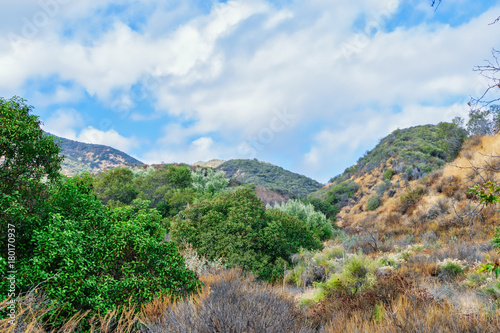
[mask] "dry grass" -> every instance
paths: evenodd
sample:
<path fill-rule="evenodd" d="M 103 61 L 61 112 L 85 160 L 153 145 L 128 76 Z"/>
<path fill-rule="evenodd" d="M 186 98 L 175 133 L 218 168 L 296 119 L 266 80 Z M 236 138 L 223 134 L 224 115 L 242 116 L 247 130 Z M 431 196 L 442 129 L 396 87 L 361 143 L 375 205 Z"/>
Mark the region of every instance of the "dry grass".
<path fill-rule="evenodd" d="M 250 276 L 243 277 L 240 270 L 230 270 L 217 275 L 202 278 L 204 286 L 198 295 L 176 302 L 166 299 L 161 302 L 160 307 L 163 311 L 163 315 L 157 316 L 155 303 L 144 306 L 142 310 L 144 327 L 142 332 L 183 332 L 273 332 L 313 332 L 312 328 L 305 323 L 304 318 L 296 306 L 294 298 L 280 287 L 274 287 L 262 282 L 257 282 Z"/>

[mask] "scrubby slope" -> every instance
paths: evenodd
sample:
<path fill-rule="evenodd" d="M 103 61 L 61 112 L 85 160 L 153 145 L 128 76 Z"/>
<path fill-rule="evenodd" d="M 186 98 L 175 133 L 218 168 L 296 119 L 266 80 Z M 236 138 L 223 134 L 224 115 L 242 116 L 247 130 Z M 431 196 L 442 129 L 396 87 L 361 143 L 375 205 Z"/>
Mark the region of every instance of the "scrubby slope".
<path fill-rule="evenodd" d="M 255 160 L 235 159 L 226 162 L 217 167 L 217 170 L 225 171 L 226 177 L 235 178 L 243 183 L 249 183 L 282 193 L 297 196 L 306 195 L 321 188 L 323 185 L 316 181 L 308 177 L 285 170 L 282 168 L 268 163 Z"/>
<path fill-rule="evenodd" d="M 65 156 L 65 159 L 62 164 L 62 172 L 67 175 L 73 175 L 82 171 L 95 172 L 126 165 L 143 165 L 142 162 L 117 149 L 104 145 L 90 144 L 54 136 L 60 143 L 61 150 L 61 154 Z"/>
<path fill-rule="evenodd" d="M 412 180 L 417 180 L 427 176 L 433 171 L 443 167 L 448 162 L 454 159 L 460 150 L 463 141 L 466 135 L 465 130 L 458 128 L 455 124 L 441 123 L 437 125 L 430 125 L 418 126 L 395 131 L 381 140 L 377 146 L 360 158 L 354 166 L 346 169 L 344 173 L 331 179 L 329 184 L 320 190 L 310 194 L 310 197 L 322 199 L 335 206 L 339 212 L 344 207 L 349 206 L 348 211 L 360 212 L 367 208 L 371 210 L 376 209 L 382 196 L 387 195 L 391 197 L 402 188 L 406 188 Z M 370 206 L 366 207 L 369 196 L 371 196 Z"/>

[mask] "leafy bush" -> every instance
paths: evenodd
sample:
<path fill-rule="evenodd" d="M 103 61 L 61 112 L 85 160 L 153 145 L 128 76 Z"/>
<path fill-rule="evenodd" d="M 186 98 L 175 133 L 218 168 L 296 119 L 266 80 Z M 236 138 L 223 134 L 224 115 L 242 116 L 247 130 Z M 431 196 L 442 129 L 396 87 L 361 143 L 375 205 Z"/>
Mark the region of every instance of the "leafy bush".
<path fill-rule="evenodd" d="M 395 173 L 396 172 L 392 169 L 390 168 L 386 170 L 384 174 L 384 179 L 387 180 L 391 180 L 393 176 Z"/>
<path fill-rule="evenodd" d="M 310 198 L 309 198 L 304 201 L 305 203 L 309 203 L 313 205 L 315 210 L 318 211 L 322 212 L 328 219 L 335 220 L 336 215 L 339 213 L 339 209 L 336 206 L 332 205 L 325 201 L 318 198 L 312 197 Z"/>
<path fill-rule="evenodd" d="M 171 236 L 178 243 L 190 243 L 197 252 L 210 260 L 221 258 L 228 267 L 240 266 L 251 271 L 260 278 L 274 280 L 282 277 L 285 263 L 290 262 L 290 256 L 301 248 L 316 249 L 321 248 L 321 243 L 308 228 L 305 222 L 280 211 L 273 209 L 266 211 L 253 189 L 246 187 L 240 187 L 234 191 L 217 195 L 213 197 L 200 200 L 184 210 L 171 223 Z"/>
<path fill-rule="evenodd" d="M 129 299 L 137 303 L 142 303 L 161 293 L 181 294 L 195 290 L 199 284 L 194 274 L 186 269 L 174 243 L 163 241 L 165 230 L 160 216 L 156 210 L 148 209 L 149 202 L 135 201 L 133 206 L 122 207 L 111 211 L 105 207 L 94 197 L 89 178 L 68 178 L 54 189 L 47 205 L 49 215 L 42 228 L 35 229 L 32 241 L 33 255 L 21 263 L 19 269 L 19 288 L 24 292 L 38 284 L 45 295 L 60 304 L 69 303 L 65 311 L 69 316 L 78 310 L 107 311 L 118 305 L 127 303 Z"/>
<path fill-rule="evenodd" d="M 305 222 L 311 232 L 321 240 L 325 240 L 331 238 L 333 233 L 333 229 L 332 224 L 328 221 L 323 213 L 315 211 L 313 206 L 310 204 L 305 204 L 301 201 L 292 199 L 285 203 L 277 204 L 274 205 L 274 208 L 284 212 L 289 215 L 294 216 Z M 267 205 L 267 209 L 271 209 L 271 205 Z"/>
<path fill-rule="evenodd" d="M 227 179 L 222 171 L 215 171 L 209 168 L 207 169 L 199 169 L 191 173 L 193 182 L 192 185 L 195 190 L 202 193 L 206 193 L 213 194 L 219 192 L 228 187 L 229 179 Z"/>
<path fill-rule="evenodd" d="M 440 270 L 440 272 L 443 277 L 450 278 L 454 278 L 458 276 L 459 275 L 464 273 L 466 268 L 466 264 L 463 262 L 459 260 L 453 259 L 446 259 L 441 262 L 438 263 Z"/>
<path fill-rule="evenodd" d="M 385 192 L 391 188 L 392 187 L 392 183 L 390 181 L 386 181 L 378 184 L 377 187 L 376 191 L 379 196 L 383 196 Z"/>
<path fill-rule="evenodd" d="M 114 169 L 108 170 L 96 176 L 93 184 L 94 190 L 99 200 L 106 204 L 111 200 L 120 202 L 126 205 L 131 203 L 136 198 L 138 193 L 133 184 L 134 174 L 131 169 L 124 167 L 120 167 Z"/>
<path fill-rule="evenodd" d="M 370 211 L 376 210 L 381 204 L 381 200 L 379 196 L 377 195 L 373 195 L 368 199 L 366 207 L 367 210 Z"/>

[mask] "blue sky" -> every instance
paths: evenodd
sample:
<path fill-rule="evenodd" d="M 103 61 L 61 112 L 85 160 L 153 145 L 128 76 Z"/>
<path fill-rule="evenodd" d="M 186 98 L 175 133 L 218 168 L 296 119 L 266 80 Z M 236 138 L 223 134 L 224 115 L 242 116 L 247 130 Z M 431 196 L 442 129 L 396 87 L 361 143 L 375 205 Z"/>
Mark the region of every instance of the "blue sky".
<path fill-rule="evenodd" d="M 174 1 L 132 0 L 19 0 L 3 3 L 0 18 L 0 96 L 8 98 L 16 94 L 27 99 L 43 122 L 45 130 L 70 139 L 113 146 L 147 163 L 192 162 L 212 159 L 257 158 L 325 182 L 351 165 L 367 150 L 372 149 L 381 138 L 398 128 L 450 120 L 456 116 L 467 117 L 469 97 L 483 92 L 486 82 L 471 69 L 489 59 L 492 47 L 499 47 L 500 25 L 489 25 L 500 13 L 500 1 L 444 0 L 436 12 L 426 0 L 330 0 Z"/>

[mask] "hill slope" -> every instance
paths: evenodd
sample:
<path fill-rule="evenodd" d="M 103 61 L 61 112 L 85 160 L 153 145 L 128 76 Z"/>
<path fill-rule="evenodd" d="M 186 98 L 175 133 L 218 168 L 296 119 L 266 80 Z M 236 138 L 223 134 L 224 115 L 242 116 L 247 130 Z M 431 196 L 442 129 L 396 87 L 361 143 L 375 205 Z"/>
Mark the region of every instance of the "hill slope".
<path fill-rule="evenodd" d="M 335 206 L 339 212 L 344 206 L 352 206 L 361 201 L 366 202 L 368 193 L 380 197 L 386 193 L 391 197 L 400 189 L 408 186 L 410 181 L 420 179 L 428 175 L 433 171 L 441 168 L 448 162 L 454 159 L 459 152 L 466 137 L 466 131 L 451 123 L 441 123 L 437 125 L 425 125 L 396 130 L 381 140 L 377 146 L 359 159 L 355 165 L 345 170 L 342 174 L 332 178 L 327 186 L 311 194 L 310 197 L 322 199 Z"/>
<path fill-rule="evenodd" d="M 93 144 L 89 144 L 72 140 L 54 136 L 59 141 L 59 145 L 61 148 L 61 154 L 65 156 L 65 159 L 62 164 L 62 172 L 67 175 L 73 175 L 83 171 L 94 172 L 102 170 L 109 169 L 125 165 L 143 165 L 143 163 L 123 152 L 109 146 Z"/>
<path fill-rule="evenodd" d="M 285 170 L 282 168 L 268 163 L 255 160 L 236 159 L 227 161 L 217 167 L 217 170 L 224 171 L 227 177 L 234 178 L 243 183 L 249 183 L 282 193 L 298 196 L 306 195 L 323 187 L 323 185 L 312 179 L 302 175 Z"/>

